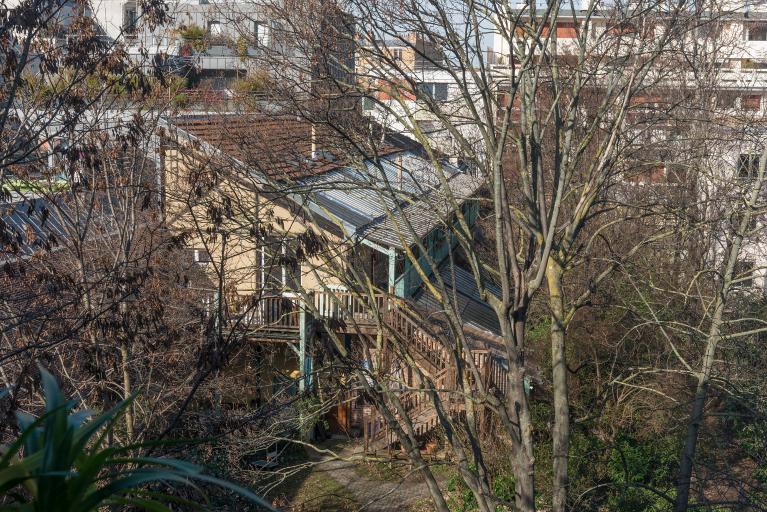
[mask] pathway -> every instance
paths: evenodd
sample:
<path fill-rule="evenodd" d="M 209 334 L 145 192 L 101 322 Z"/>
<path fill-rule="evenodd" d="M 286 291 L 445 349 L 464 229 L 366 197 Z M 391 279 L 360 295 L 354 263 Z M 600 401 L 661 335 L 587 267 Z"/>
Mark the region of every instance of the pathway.
<path fill-rule="evenodd" d="M 313 471 L 324 471 L 341 485 L 350 491 L 364 512 L 406 512 L 409 507 L 430 497 L 428 489 L 419 474 L 409 474 L 402 480 L 386 480 L 374 479 L 363 476 L 357 466 L 362 458 L 362 452 L 358 444 L 353 444 L 343 449 L 338 455 L 342 460 L 329 456 L 318 457 L 318 462 Z"/>

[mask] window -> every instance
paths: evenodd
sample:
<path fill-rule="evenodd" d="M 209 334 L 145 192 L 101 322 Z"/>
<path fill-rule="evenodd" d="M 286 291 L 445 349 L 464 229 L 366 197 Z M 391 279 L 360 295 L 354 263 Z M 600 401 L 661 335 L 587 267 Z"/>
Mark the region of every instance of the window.
<path fill-rule="evenodd" d="M 737 261 L 733 270 L 733 280 L 735 281 L 732 286 L 745 288 L 754 286 L 754 278 L 753 273 L 755 265 L 753 261 L 741 260 L 742 261 Z"/>
<path fill-rule="evenodd" d="M 266 23 L 262 21 L 254 21 L 253 28 L 253 38 L 255 46 L 266 46 L 268 42 L 267 38 L 268 34 L 268 29 Z"/>
<path fill-rule="evenodd" d="M 399 48 L 395 48 L 391 50 L 391 56 L 394 61 L 398 63 L 398 62 L 402 62 L 403 58 L 403 49 Z"/>
<path fill-rule="evenodd" d="M 215 20 L 213 20 L 208 22 L 208 31 L 211 36 L 220 36 L 222 33 L 222 27 L 221 23 Z"/>
<path fill-rule="evenodd" d="M 298 241 L 294 239 L 283 240 L 282 249 L 282 281 L 284 286 L 287 290 L 296 291 L 300 289 L 302 283 L 301 262 L 300 252 L 298 248 Z"/>
<path fill-rule="evenodd" d="M 666 178 L 668 183 L 675 184 L 679 184 L 686 183 L 688 178 L 688 172 L 689 166 L 684 164 L 666 164 L 666 170 L 667 176 Z"/>
<path fill-rule="evenodd" d="M 129 34 L 135 34 L 137 26 L 138 17 L 137 12 L 137 8 L 135 4 L 128 4 L 124 6 L 123 17 L 123 29 L 124 33 Z"/>
<path fill-rule="evenodd" d="M 720 108 L 735 108 L 736 104 L 737 94 L 727 91 L 721 91 L 717 93 L 716 100 L 716 106 Z"/>
<path fill-rule="evenodd" d="M 272 21 L 267 33 L 261 38 L 261 44 L 266 45 L 270 42 L 270 38 L 269 34 L 272 34 L 271 39 L 271 44 L 283 48 L 286 46 L 287 37 L 289 37 L 287 29 L 285 29 L 282 23 L 277 21 Z"/>
<path fill-rule="evenodd" d="M 747 41 L 767 41 L 767 24 L 761 23 L 754 23 L 747 26 Z"/>
<path fill-rule="evenodd" d="M 761 95 L 746 95 L 741 98 L 741 109 L 749 111 L 759 111 L 761 108 Z"/>
<path fill-rule="evenodd" d="M 193 249 L 193 258 L 195 263 L 202 265 L 206 265 L 212 261 L 209 252 L 205 249 Z"/>
<path fill-rule="evenodd" d="M 301 285 L 301 267 L 297 241 L 293 239 L 281 239 L 277 237 L 270 237 L 263 241 L 260 251 L 261 283 L 264 288 L 269 290 L 296 291 Z"/>
<path fill-rule="evenodd" d="M 362 100 L 362 107 L 364 111 L 371 111 L 375 109 L 375 101 L 371 98 L 367 97 L 363 97 Z"/>
<path fill-rule="evenodd" d="M 759 155 L 755 154 L 741 154 L 738 159 L 737 166 L 737 174 L 738 178 L 748 179 L 752 179 L 756 177 L 759 171 L 760 159 Z"/>
<path fill-rule="evenodd" d="M 444 83 L 430 83 L 426 82 L 418 85 L 419 90 L 423 93 L 429 96 L 433 99 L 437 101 L 446 101 L 448 98 L 448 84 Z"/>
<path fill-rule="evenodd" d="M 441 125 L 438 121 L 428 120 L 417 120 L 416 123 L 421 131 L 425 134 L 429 134 L 439 132 L 441 129 Z"/>

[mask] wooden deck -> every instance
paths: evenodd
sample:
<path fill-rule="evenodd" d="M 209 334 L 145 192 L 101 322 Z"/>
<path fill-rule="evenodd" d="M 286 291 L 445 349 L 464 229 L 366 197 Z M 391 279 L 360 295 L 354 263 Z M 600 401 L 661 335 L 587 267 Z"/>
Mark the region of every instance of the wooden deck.
<path fill-rule="evenodd" d="M 305 306 L 307 318 L 322 319 L 324 328 L 343 333 L 374 334 L 382 329 L 405 340 L 413 358 L 432 384 L 451 414 L 460 414 L 464 406 L 463 400 L 457 400 L 454 392 L 457 388 L 454 354 L 440 339 L 436 338 L 414 319 L 415 315 L 406 301 L 380 294 L 371 297 L 358 295 L 345 291 L 312 293 L 312 303 Z M 229 300 L 234 328 L 242 329 L 255 340 L 261 342 L 298 340 L 300 333 L 301 298 L 278 295 L 262 295 L 258 296 L 237 296 Z M 471 358 L 465 358 L 467 366 L 476 369 L 481 382 L 474 382 L 473 372 L 469 372 L 471 386 L 478 391 L 481 387 L 504 396 L 508 392 L 509 376 L 506 362 L 488 347 L 471 349 Z M 425 434 L 437 427 L 438 419 L 426 391 L 403 391 L 399 397 L 419 435 Z M 389 430 L 383 417 L 373 408 L 367 407 L 363 422 L 366 447 L 381 442 L 385 444 L 393 439 L 393 433 Z M 410 382 L 411 389 L 418 387 L 416 382 Z"/>

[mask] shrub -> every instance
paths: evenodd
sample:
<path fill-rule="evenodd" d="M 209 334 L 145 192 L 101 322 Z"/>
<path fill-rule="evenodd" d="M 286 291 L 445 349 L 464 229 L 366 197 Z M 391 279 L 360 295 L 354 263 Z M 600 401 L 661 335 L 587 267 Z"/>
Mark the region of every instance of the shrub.
<path fill-rule="evenodd" d="M 190 45 L 196 52 L 202 52 L 206 50 L 208 46 L 207 37 L 207 31 L 201 27 L 193 24 L 180 30 L 180 34 L 184 41 Z"/>
<path fill-rule="evenodd" d="M 270 505 L 250 491 L 231 483 L 203 474 L 200 467 L 181 460 L 145 455 L 134 455 L 147 449 L 150 444 L 134 444 L 126 446 L 109 445 L 106 441 L 133 399 L 123 401 L 110 411 L 100 414 L 85 410 L 75 410 L 76 401 L 65 399 L 52 375 L 40 368 L 45 404 L 44 413 L 38 418 L 24 413 L 16 413 L 20 435 L 11 445 L 0 447 L 0 500 L 7 508 L 40 512 L 97 511 L 106 507 L 123 506 L 156 511 L 170 511 L 170 502 L 199 509 L 201 504 L 157 490 L 163 487 L 181 486 L 197 489 L 193 482 L 213 484 L 236 493 L 268 510 L 274 510 Z"/>

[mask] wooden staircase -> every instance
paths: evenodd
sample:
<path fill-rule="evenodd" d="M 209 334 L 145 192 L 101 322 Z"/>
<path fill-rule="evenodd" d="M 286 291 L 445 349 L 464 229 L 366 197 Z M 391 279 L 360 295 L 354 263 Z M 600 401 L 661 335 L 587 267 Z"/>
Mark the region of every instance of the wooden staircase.
<path fill-rule="evenodd" d="M 379 322 L 385 323 L 406 342 L 411 355 L 421 371 L 432 383 L 447 411 L 451 414 L 461 414 L 465 408 L 465 401 L 454 392 L 458 387 L 456 381 L 457 374 L 449 348 L 416 322 L 409 313 L 410 307 L 405 301 L 383 295 L 376 295 L 372 300 L 368 297 L 363 299 L 348 292 L 330 294 L 321 293 L 315 294 L 315 308 L 321 318 L 332 321 L 334 325 L 350 332 L 362 332 L 379 329 Z M 418 388 L 423 386 L 413 382 L 406 382 L 410 388 L 392 392 L 397 394 L 412 424 L 416 437 L 423 440 L 438 427 L 439 421 L 427 391 Z M 508 372 L 503 359 L 495 355 L 487 348 L 471 350 L 471 356 L 485 386 L 495 388 L 500 395 L 508 391 Z M 373 406 L 367 405 L 363 414 L 363 435 L 367 452 L 388 448 L 397 441 L 383 417 Z M 384 354 L 383 360 L 394 355 Z M 401 425 L 404 418 L 397 418 Z"/>
<path fill-rule="evenodd" d="M 432 382 L 435 391 L 450 414 L 461 414 L 466 406 L 463 398 L 458 399 L 457 373 L 450 348 L 420 325 L 414 318 L 411 306 L 406 301 L 383 294 L 365 296 L 345 291 L 319 291 L 313 293 L 313 304 L 307 307 L 307 313 L 323 321 L 327 329 L 342 333 L 376 335 L 384 325 L 406 342 L 410 354 L 423 375 Z M 299 332 L 300 303 L 298 299 L 275 295 L 256 299 L 241 296 L 228 301 L 236 319 L 242 327 L 255 333 L 259 339 L 297 339 Z M 438 418 L 424 385 L 412 378 L 403 391 L 392 390 L 399 396 L 417 437 L 424 438 L 438 427 Z M 506 361 L 487 348 L 471 349 L 471 357 L 484 385 L 495 389 L 498 394 L 505 395 L 509 386 Z M 396 441 L 382 415 L 370 405 L 363 407 L 363 433 L 366 448 L 373 449 L 390 446 Z M 397 355 L 384 347 L 383 361 L 390 360 Z M 476 383 L 472 377 L 469 384 L 476 389 Z M 484 337 L 495 337 L 489 333 L 485 333 Z M 398 418 L 401 424 L 404 418 Z"/>

